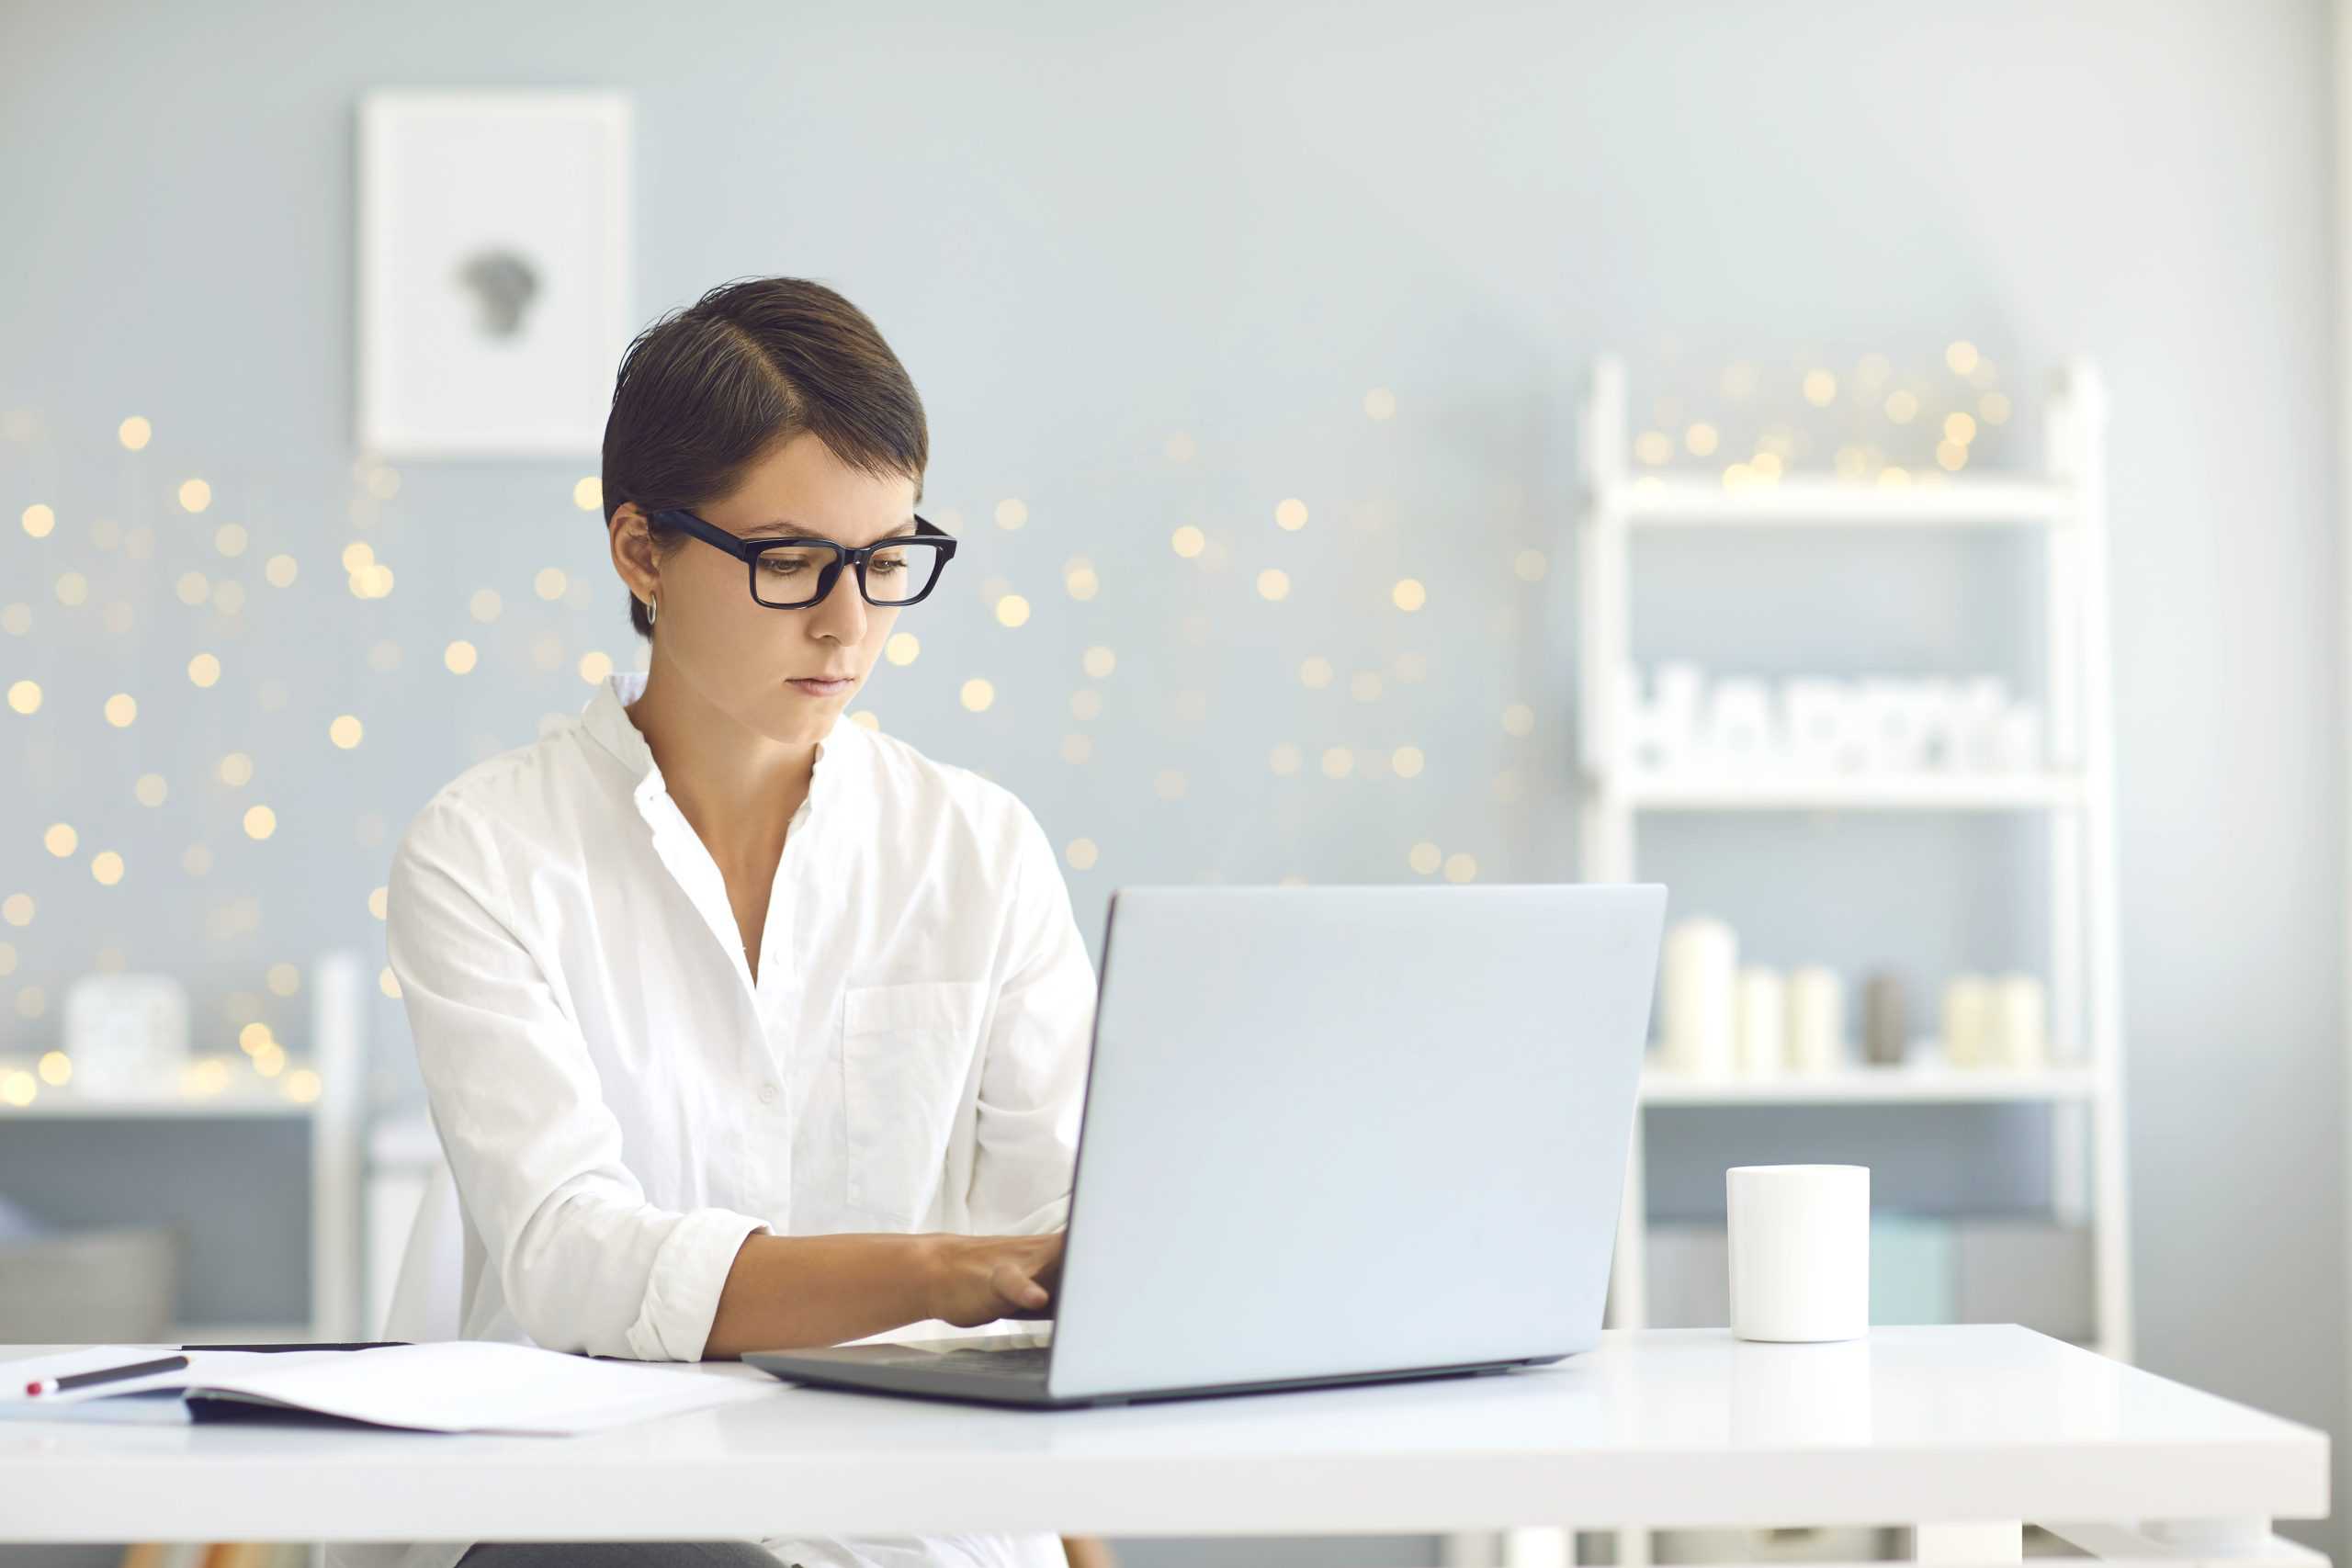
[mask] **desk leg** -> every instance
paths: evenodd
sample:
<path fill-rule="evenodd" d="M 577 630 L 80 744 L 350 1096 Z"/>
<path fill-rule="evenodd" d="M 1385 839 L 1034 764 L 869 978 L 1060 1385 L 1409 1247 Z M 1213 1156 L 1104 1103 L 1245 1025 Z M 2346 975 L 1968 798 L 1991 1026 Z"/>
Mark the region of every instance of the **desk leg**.
<path fill-rule="evenodd" d="M 2020 1562 L 2022 1558 L 2022 1520 L 1951 1523 L 1922 1523 L 1913 1526 L 1912 1562 L 1979 1565 Z"/>

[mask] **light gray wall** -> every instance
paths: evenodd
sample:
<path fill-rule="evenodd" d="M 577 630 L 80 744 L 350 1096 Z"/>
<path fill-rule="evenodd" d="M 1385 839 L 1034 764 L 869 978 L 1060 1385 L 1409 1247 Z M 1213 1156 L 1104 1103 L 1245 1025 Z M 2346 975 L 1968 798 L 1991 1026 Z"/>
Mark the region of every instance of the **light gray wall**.
<path fill-rule="evenodd" d="M 730 276 L 784 271 L 833 281 L 875 315 L 922 386 L 935 431 L 929 495 L 972 539 L 909 668 L 879 670 L 863 705 L 933 753 L 987 770 L 1102 858 L 1070 879 L 1091 939 L 1109 887 L 1150 880 L 1399 880 L 1417 840 L 1472 853 L 1489 880 L 1571 875 L 1573 400 L 1596 353 L 1627 355 L 1641 412 L 1662 393 L 1731 420 L 1713 371 L 1743 357 L 1785 399 L 1798 366 L 1879 352 L 1930 383 L 1951 338 L 1981 345 L 2019 409 L 1983 460 L 2032 463 L 2042 370 L 2072 352 L 2093 355 L 2110 380 L 2123 938 L 2142 1359 L 2154 1369 L 2332 1428 L 2344 1417 L 2338 553 L 2331 514 L 2331 32 L 2322 5 L 1838 4 L 1028 7 L 9 6 L 0 122 L 0 209 L 12 217 L 0 310 L 0 601 L 30 605 L 30 631 L 0 637 L 0 681 L 39 678 L 50 700 L 31 720 L 0 712 L 0 883 L 40 899 L 0 988 L 0 1050 L 41 1038 L 64 982 L 107 947 L 190 977 L 210 1019 L 240 991 L 294 1038 L 301 1002 L 268 997 L 261 972 L 332 940 L 381 947 L 364 901 L 407 814 L 458 768 L 582 704 L 581 652 L 632 657 L 598 527 L 569 500 L 582 462 L 418 465 L 373 509 L 351 465 L 352 103 L 371 85 L 615 84 L 638 96 L 641 319 Z M 1729 911 L 1768 958 L 1898 963 L 1921 977 L 2038 952 L 2037 839 L 2014 823 L 1675 823 L 1645 844 L 1680 906 Z M 1997 667 L 2033 613 L 1995 546 L 1913 558 L 1826 544 L 1804 560 L 1662 548 L 1643 562 L 1640 649 L 1759 670 Z M 1723 1126 L 1686 1114 L 1658 1127 L 1661 1203 L 1705 1206 Z M 2036 1194 L 2032 1113 L 2006 1111 L 1967 1129 L 2004 1203 Z M 1321 777 L 1321 747 L 1425 749 L 1419 779 Z M 358 536 L 396 569 L 389 600 L 349 598 L 334 558 Z M 1865 1140 L 1895 1163 L 1901 1134 L 1814 1118 L 1785 1125 L 1807 1150 Z M 245 583 L 242 616 L 187 608 L 171 587 L 189 569 Z M 1069 717 L 1084 647 L 1117 650 L 1098 721 Z M 1905 1173 L 1922 1206 L 1979 1190 L 1984 1170 Z M 997 575 L 1034 602 L 1026 627 L 997 626 L 978 591 Z M 1190 520 L 1230 555 L 1222 571 L 1173 557 L 1167 536 Z M 151 560 L 92 543 L 98 519 L 156 531 Z M 1061 564 L 1083 552 L 1103 582 L 1087 604 L 1059 591 Z M 100 889 L 85 867 L 102 844 L 126 854 L 126 883 Z M 129 781 L 152 768 L 173 782 L 165 808 L 135 807 Z M 1387 583 L 1409 573 L 1430 589 L 1418 615 L 1387 606 Z M 111 434 L 133 412 L 156 422 L 153 446 L 128 455 Z M 264 586 L 258 563 L 281 548 L 302 562 L 294 588 Z M 245 790 L 207 781 L 229 749 L 256 758 Z M 975 672 L 997 682 L 996 706 L 970 716 L 954 694 Z M 471 635 L 482 670 L 448 677 L 436 650 Z M 201 520 L 169 502 L 187 474 L 215 486 Z M 266 845 L 236 831 L 252 799 L 280 811 Z M 62 607 L 49 584 L 69 568 L 89 576 L 89 604 Z M 209 693 L 179 673 L 198 647 L 227 666 Z M 1306 749 L 1305 773 L 1277 780 L 1265 759 L 1283 740 Z M 1249 587 L 1269 562 L 1299 585 L 1277 605 Z M 209 550 L 220 520 L 253 530 L 240 560 Z M 98 716 L 112 690 L 142 698 L 129 731 Z M 36 499 L 61 517 L 42 542 L 12 521 Z M 72 862 L 40 847 L 54 819 L 83 832 Z M 341 711 L 368 725 L 354 753 L 323 738 Z M 575 574 L 554 604 L 529 587 L 549 564 Z M 1277 500 L 1310 503 L 1299 535 L 1272 525 Z M 466 615 L 480 586 L 505 597 L 494 626 Z M 1310 653 L 1338 667 L 1329 691 L 1295 678 Z M 1525 547 L 1552 555 L 1540 584 L 1510 573 Z M 1029 503 L 1018 533 L 988 523 L 1002 496 Z M 191 880 L 178 855 L 200 838 L 219 863 Z M 27 985 L 48 989 L 47 1019 L 6 1005 Z M 1055 754 L 1069 731 L 1096 738 L 1083 766 Z M 1372 386 L 1395 389 L 1393 421 L 1360 412 Z M 1498 722 L 1512 701 L 1539 716 L 1524 740 Z M 1363 670 L 1385 674 L 1377 702 L 1346 694 Z"/>

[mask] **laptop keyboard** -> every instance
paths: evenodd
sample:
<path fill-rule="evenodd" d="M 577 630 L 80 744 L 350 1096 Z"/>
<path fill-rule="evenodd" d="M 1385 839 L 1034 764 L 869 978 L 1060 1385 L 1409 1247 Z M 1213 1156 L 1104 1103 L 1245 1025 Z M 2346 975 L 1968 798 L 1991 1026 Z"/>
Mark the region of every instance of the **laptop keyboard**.
<path fill-rule="evenodd" d="M 1040 1379 L 1046 1374 L 1050 1346 L 1032 1346 L 992 1350 L 965 1349 L 936 1351 L 915 1349 L 876 1358 L 893 1365 L 931 1368 L 960 1373 L 972 1372 L 1030 1379 Z"/>

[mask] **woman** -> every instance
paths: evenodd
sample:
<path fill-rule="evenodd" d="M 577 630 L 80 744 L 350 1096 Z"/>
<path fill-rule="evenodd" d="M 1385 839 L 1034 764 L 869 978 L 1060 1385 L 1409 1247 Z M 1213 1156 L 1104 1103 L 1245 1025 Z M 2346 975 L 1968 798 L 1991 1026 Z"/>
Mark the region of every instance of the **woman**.
<path fill-rule="evenodd" d="M 469 1221 L 463 1334 L 607 1356 L 685 1360 L 1050 1314 L 1060 1261 L 1095 981 L 1051 847 L 1031 812 L 1008 791 L 843 716 L 893 630 L 945 570 L 955 543 L 915 514 L 928 456 L 924 411 L 903 367 L 863 312 L 820 284 L 775 277 L 725 285 L 643 332 L 623 359 L 605 438 L 602 478 L 611 554 L 650 667 L 607 677 L 572 726 L 470 768 L 436 794 L 403 834 L 388 885 L 388 943 L 435 1123 Z M 992 1535 L 720 1543 L 410 1547 L 408 1567 L 738 1562 L 829 1568 L 1064 1568 L 1056 1537 Z"/>

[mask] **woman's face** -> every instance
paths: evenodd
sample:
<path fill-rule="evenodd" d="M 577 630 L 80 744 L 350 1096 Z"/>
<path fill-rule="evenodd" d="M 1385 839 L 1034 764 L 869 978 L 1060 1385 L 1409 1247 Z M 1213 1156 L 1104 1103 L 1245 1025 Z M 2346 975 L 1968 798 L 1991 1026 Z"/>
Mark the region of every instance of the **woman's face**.
<path fill-rule="evenodd" d="M 626 502 L 612 519 L 615 566 L 639 597 L 658 603 L 653 646 L 665 680 L 681 680 L 705 702 L 773 741 L 797 745 L 820 740 L 856 695 L 891 631 L 899 610 L 867 604 L 858 591 L 854 570 L 845 565 L 823 601 L 810 608 L 777 609 L 758 604 L 749 592 L 749 570 L 741 560 L 692 537 L 658 559 L 647 547 L 639 509 Z M 759 461 L 734 494 L 695 510 L 699 517 L 741 537 L 820 536 L 855 548 L 893 534 L 910 534 L 919 485 L 912 477 L 877 475 L 842 462 L 813 434 L 802 432 Z M 795 597 L 815 590 L 814 573 L 803 573 L 769 597 Z M 794 682 L 843 674 L 849 682 L 829 693 Z"/>

